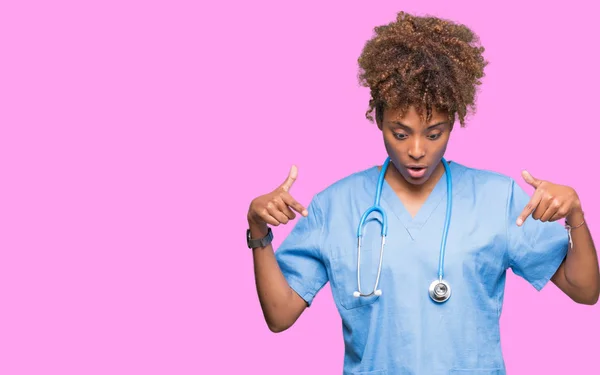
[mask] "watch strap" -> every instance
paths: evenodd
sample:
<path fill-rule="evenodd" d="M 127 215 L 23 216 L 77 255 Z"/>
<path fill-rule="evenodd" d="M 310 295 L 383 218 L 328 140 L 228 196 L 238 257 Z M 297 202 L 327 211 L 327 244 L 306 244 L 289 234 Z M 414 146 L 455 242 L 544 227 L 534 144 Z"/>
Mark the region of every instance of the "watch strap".
<path fill-rule="evenodd" d="M 268 232 L 267 233 L 264 237 L 256 239 L 252 239 L 251 237 L 251 233 L 250 229 L 247 229 L 247 236 L 246 234 L 248 248 L 252 248 L 251 249 L 260 247 L 264 247 L 268 245 L 272 242 L 273 236 L 273 234 L 271 228 L 268 228 Z"/>

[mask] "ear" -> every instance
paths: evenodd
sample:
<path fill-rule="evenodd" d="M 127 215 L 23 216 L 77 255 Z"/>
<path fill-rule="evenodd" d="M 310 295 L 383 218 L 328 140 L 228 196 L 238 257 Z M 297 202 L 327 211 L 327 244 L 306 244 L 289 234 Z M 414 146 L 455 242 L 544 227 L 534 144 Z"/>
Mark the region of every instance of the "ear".
<path fill-rule="evenodd" d="M 449 118 L 450 122 L 450 130 L 451 132 L 454 128 L 454 126 L 456 123 L 457 118 L 456 114 L 451 114 Z"/>
<path fill-rule="evenodd" d="M 375 118 L 377 126 L 378 127 L 380 131 L 382 131 L 383 125 L 383 120 L 384 116 L 383 109 L 380 107 L 375 109 Z"/>
<path fill-rule="evenodd" d="M 454 128 L 454 126 L 456 122 L 455 116 L 450 116 L 448 117 L 449 125 L 449 129 L 451 133 Z"/>

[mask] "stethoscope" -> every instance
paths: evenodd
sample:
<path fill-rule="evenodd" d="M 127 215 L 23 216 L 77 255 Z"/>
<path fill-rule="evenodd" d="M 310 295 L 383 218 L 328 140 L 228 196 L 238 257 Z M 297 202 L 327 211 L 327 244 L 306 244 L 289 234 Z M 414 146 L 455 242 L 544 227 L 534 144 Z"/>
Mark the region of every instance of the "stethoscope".
<path fill-rule="evenodd" d="M 390 162 L 389 156 L 385 161 L 380 172 L 377 185 L 374 205 L 367 209 L 361 218 L 358 228 L 357 236 L 358 238 L 358 259 L 357 268 L 358 290 L 353 293 L 354 297 L 367 297 L 373 295 L 380 296 L 382 293 L 381 289 L 377 289 L 379 284 L 385 241 L 387 234 L 387 216 L 380 204 L 381 193 L 383 185 L 385 173 Z M 362 228 L 371 212 L 379 212 L 382 217 L 381 244 L 378 269 L 376 281 L 372 292 L 368 294 L 363 294 L 361 290 L 360 273 L 360 260 L 361 250 Z M 451 216 L 452 200 L 452 186 L 450 169 L 446 160 L 442 157 L 442 162 L 446 172 L 447 194 L 446 215 L 441 244 L 439 257 L 438 272 L 438 278 L 431 283 L 429 287 L 429 293 L 430 297 L 434 302 L 441 303 L 446 301 L 450 298 L 451 292 L 450 284 L 443 279 L 444 259 L 447 235 Z"/>

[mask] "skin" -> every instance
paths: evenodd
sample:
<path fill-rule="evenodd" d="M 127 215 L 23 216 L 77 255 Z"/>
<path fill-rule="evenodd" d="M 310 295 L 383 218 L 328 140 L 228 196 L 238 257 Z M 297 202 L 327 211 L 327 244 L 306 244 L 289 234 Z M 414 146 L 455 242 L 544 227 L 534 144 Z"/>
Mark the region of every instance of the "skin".
<path fill-rule="evenodd" d="M 445 171 L 441 160 L 446 150 L 453 127 L 446 112 L 433 110 L 430 121 L 424 121 L 415 108 L 411 106 L 404 116 L 395 109 L 385 110 L 381 120 L 377 124 L 382 133 L 384 145 L 391 160 L 385 179 L 402 201 L 412 216 L 416 214 Z M 598 301 L 600 290 L 600 275 L 595 247 L 584 217 L 580 199 L 573 188 L 538 179 L 524 171 L 523 179 L 536 189 L 530 201 L 524 208 L 515 225 L 522 225 L 525 220 L 555 221 L 564 218 L 573 226 L 585 223 L 572 231 L 572 242 L 567 257 L 552 278 L 553 283 L 576 303 L 592 305 Z M 253 249 L 255 281 L 260 304 L 269 329 L 274 332 L 282 332 L 292 326 L 307 307 L 306 303 L 288 284 L 277 263 L 271 244 Z M 297 167 L 292 166 L 289 174 L 282 184 L 267 194 L 255 198 L 250 205 L 247 217 L 252 238 L 261 238 L 267 234 L 268 225 L 277 226 L 286 224 L 295 219 L 296 214 L 307 215 L 307 209 L 292 196 L 290 191 L 298 175 Z M 411 177 L 407 165 L 417 164 L 426 166 L 425 176 L 417 179 Z"/>
<path fill-rule="evenodd" d="M 383 120 L 377 125 L 382 132 L 386 149 L 394 167 L 386 173 L 386 180 L 405 204 L 411 215 L 415 215 L 443 173 L 443 166 L 441 160 L 446 150 L 453 124 L 447 122 L 447 113 L 433 110 L 431 121 L 425 123 L 412 106 L 403 118 L 397 110 L 385 110 Z M 527 218 L 547 222 L 553 222 L 564 218 L 571 226 L 578 227 L 572 230 L 572 241 L 567 256 L 551 280 L 559 289 L 575 302 L 588 305 L 596 305 L 600 294 L 600 276 L 597 253 L 588 227 L 585 221 L 581 202 L 577 193 L 572 187 L 560 185 L 533 177 L 529 172 L 523 171 L 523 180 L 536 189 L 530 201 L 524 208 L 515 225 L 521 226 Z M 406 166 L 414 163 L 428 166 L 424 177 L 418 180 L 411 179 Z"/>
<path fill-rule="evenodd" d="M 403 202 L 412 216 L 415 216 L 421 206 L 427 198 L 445 171 L 441 160 L 446 150 L 453 124 L 448 121 L 447 113 L 433 110 L 430 122 L 425 122 L 414 107 L 410 107 L 403 117 L 398 110 L 384 110 L 383 119 L 377 124 L 382 133 L 385 147 L 391 162 L 385 177 L 388 183 Z M 426 166 L 425 175 L 418 179 L 412 178 L 408 171 L 408 166 L 414 164 Z"/>
<path fill-rule="evenodd" d="M 600 276 L 597 253 L 591 234 L 585 220 L 581 202 L 578 195 L 574 189 L 568 186 L 554 184 L 548 181 L 538 179 L 534 177 L 527 171 L 523 171 L 523 177 L 526 182 L 535 188 L 535 192 L 518 219 L 516 225 L 520 226 L 530 217 L 535 220 L 539 220 L 543 222 L 552 222 L 564 218 L 568 224 L 576 228 L 571 231 L 572 241 L 566 258 L 551 279 L 557 287 L 574 301 L 581 304 L 594 305 L 598 302 L 600 291 Z"/>
<path fill-rule="evenodd" d="M 264 247 L 253 248 L 253 256 L 255 280 L 259 300 L 264 317 L 268 327 L 273 332 L 282 332 L 292 326 L 306 308 L 307 304 L 288 284 L 280 269 L 275 257 L 272 245 L 270 244 Z M 292 166 L 289 174 L 283 183 L 270 193 L 257 197 L 251 202 L 247 217 L 252 238 L 263 238 L 267 233 L 268 225 L 278 226 L 287 224 L 296 217 L 297 212 L 304 216 L 308 214 L 307 209 L 293 198 L 289 192 L 298 175 L 297 167 Z"/>

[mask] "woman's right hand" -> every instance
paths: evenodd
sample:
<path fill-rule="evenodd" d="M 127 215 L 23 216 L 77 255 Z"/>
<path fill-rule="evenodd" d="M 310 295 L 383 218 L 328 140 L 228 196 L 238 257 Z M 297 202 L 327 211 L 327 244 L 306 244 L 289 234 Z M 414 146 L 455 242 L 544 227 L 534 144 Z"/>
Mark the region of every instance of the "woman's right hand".
<path fill-rule="evenodd" d="M 253 252 L 255 280 L 258 295 L 263 313 L 269 329 L 274 332 L 281 332 L 292 326 L 308 305 L 303 298 L 290 287 L 279 266 L 272 245 L 268 245 Z M 259 196 L 252 200 L 248 213 L 249 230 L 251 238 L 263 238 L 268 232 L 268 224 L 275 226 L 287 223 L 295 218 L 297 212 L 307 217 L 308 213 L 306 208 L 300 204 L 290 195 L 289 191 L 297 177 L 297 168 L 292 166 L 288 176 L 284 182 L 273 191 L 267 194 Z"/>
<path fill-rule="evenodd" d="M 295 200 L 289 192 L 297 177 L 298 172 L 296 166 L 292 166 L 288 176 L 284 182 L 272 192 L 253 199 L 250 205 L 248 213 L 248 221 L 252 224 L 261 226 L 267 224 L 275 226 L 282 224 L 286 224 L 291 220 L 295 219 L 296 215 L 295 212 L 299 213 L 304 216 L 307 216 L 308 212 L 306 208 Z"/>

